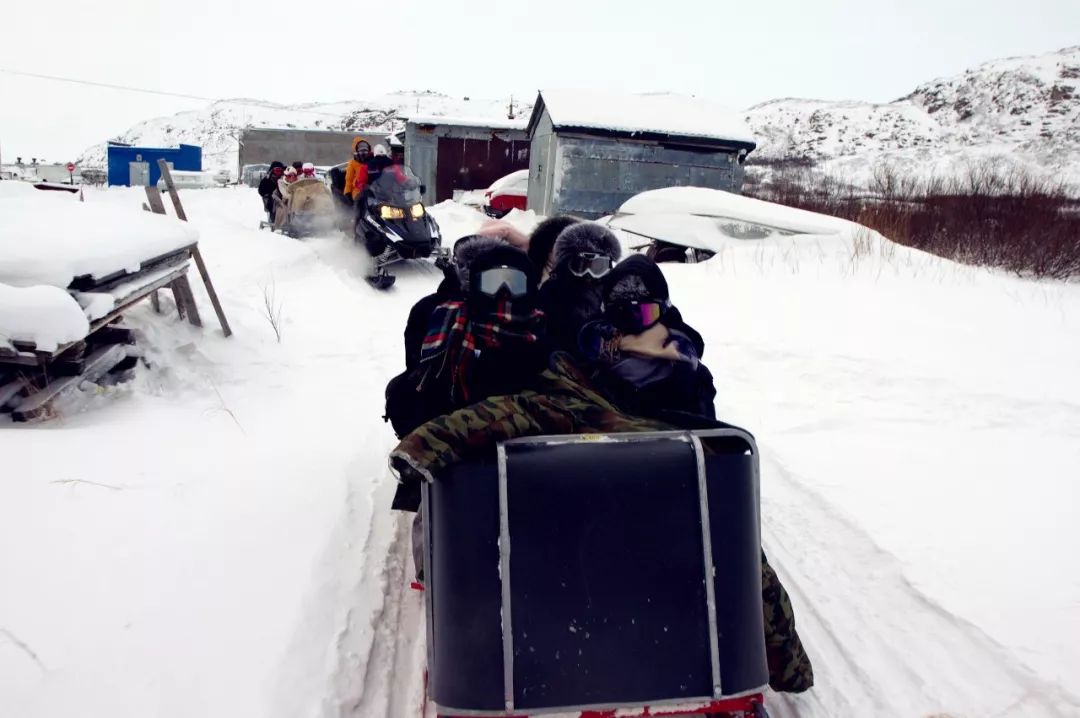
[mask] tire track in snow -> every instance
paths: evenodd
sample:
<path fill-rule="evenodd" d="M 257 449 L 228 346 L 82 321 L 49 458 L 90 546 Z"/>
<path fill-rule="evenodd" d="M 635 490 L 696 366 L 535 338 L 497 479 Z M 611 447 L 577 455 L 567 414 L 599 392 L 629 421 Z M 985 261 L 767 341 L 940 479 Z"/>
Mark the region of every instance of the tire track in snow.
<path fill-rule="evenodd" d="M 408 587 L 413 572 L 410 547 L 410 515 L 394 515 L 393 539 L 385 551 L 378 583 L 382 593 L 382 605 L 372 617 L 367 659 L 362 672 L 361 689 L 356 699 L 341 715 L 348 718 L 398 718 L 419 713 L 423 664 L 422 658 L 424 649 L 421 594 Z"/>
<path fill-rule="evenodd" d="M 368 498 L 370 516 L 349 515 L 348 521 L 370 521 L 360 550 L 349 554 L 363 565 L 357 569 L 345 569 L 354 579 L 342 601 L 347 608 L 336 635 L 332 672 L 327 696 L 323 703 L 323 715 L 341 718 L 393 717 L 419 715 L 422 697 L 425 641 L 422 595 L 409 588 L 412 571 L 410 527 L 411 517 L 389 510 L 396 481 L 382 468 L 371 483 Z M 401 286 L 389 291 L 377 291 L 366 282 L 367 254 L 344 233 L 331 232 L 306 242 L 315 261 L 330 268 L 363 302 L 382 305 L 379 323 L 367 327 L 374 340 L 365 361 L 375 378 L 400 362 L 399 332 L 412 301 L 401 301 L 433 290 L 441 273 L 433 267 L 399 267 Z M 386 446 L 377 441 L 366 449 L 380 454 L 378 462 L 358 461 L 367 470 L 373 462 L 383 468 L 392 442 L 390 430 L 385 428 Z M 395 314 L 401 314 L 400 322 L 394 320 Z"/>
<path fill-rule="evenodd" d="M 765 550 L 792 597 L 799 631 L 815 666 L 816 687 L 804 695 L 770 695 L 767 702 L 774 718 L 801 716 L 964 716 L 1039 717 L 1080 715 L 1080 704 L 1058 686 L 1043 681 L 977 628 L 931 602 L 906 580 L 900 563 L 803 485 L 766 450 L 762 460 L 762 519 Z"/>

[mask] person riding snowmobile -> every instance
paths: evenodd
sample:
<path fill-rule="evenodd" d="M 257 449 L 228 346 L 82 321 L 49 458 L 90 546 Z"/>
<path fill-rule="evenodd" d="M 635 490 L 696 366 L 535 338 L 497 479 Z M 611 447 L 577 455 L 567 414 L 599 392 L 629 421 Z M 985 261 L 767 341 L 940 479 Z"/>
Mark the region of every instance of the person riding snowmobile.
<path fill-rule="evenodd" d="M 593 370 L 590 377 L 596 387 L 625 412 L 680 423 L 676 416 L 689 415 L 715 420 L 715 390 L 712 375 L 701 361 L 700 336 L 687 325 L 671 302 L 666 279 L 655 263 L 643 255 L 634 254 L 618 264 L 604 279 L 602 293 L 602 317 L 584 325 L 579 334 L 579 354 Z"/>
<path fill-rule="evenodd" d="M 391 380 L 386 389 L 386 416 L 399 438 L 429 420 L 486 397 L 520 391 L 547 366 L 547 348 L 543 336 L 542 313 L 536 309 L 536 272 L 525 253 L 496 238 L 472 236 L 459 240 L 454 249 L 454 262 L 436 293 L 421 300 L 411 312 L 406 331 L 406 371 Z M 420 337 L 416 331 L 422 327 L 425 333 Z"/>
<path fill-rule="evenodd" d="M 383 171 L 394 164 L 385 145 L 377 144 L 374 148 L 371 157 L 367 163 L 369 185 L 377 181 L 382 174 Z"/>
<path fill-rule="evenodd" d="M 584 324 L 599 317 L 601 313 L 600 281 L 612 268 L 621 255 L 621 246 L 612 232 L 603 226 L 590 222 L 583 222 L 566 227 L 559 235 L 554 245 L 554 270 L 540 288 L 540 305 L 548 319 L 550 338 L 554 347 L 572 353 L 578 350 L 578 334 Z"/>
<path fill-rule="evenodd" d="M 546 219 L 536 226 L 530 236 L 527 250 L 531 261 L 541 273 L 540 282 L 542 286 L 550 277 L 555 265 L 554 258 L 554 247 L 559 235 L 566 229 L 582 221 L 564 214 Z"/>
<path fill-rule="evenodd" d="M 345 184 L 345 193 L 351 197 L 354 202 L 358 201 L 365 187 L 369 184 L 368 171 L 368 161 L 371 155 L 371 145 L 360 136 L 353 139 L 353 156 L 349 161 L 346 171 Z"/>
<path fill-rule="evenodd" d="M 258 193 L 262 198 L 264 209 L 267 213 L 270 221 L 274 220 L 274 194 L 278 189 L 278 183 L 285 171 L 285 165 L 279 161 L 274 161 L 271 164 L 266 175 L 262 179 L 258 187 Z"/>

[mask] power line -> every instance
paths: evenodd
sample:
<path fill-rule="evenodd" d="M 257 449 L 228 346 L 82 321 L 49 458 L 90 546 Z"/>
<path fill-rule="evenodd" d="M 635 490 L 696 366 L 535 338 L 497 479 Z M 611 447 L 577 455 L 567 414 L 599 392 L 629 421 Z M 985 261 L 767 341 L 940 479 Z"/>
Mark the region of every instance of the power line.
<path fill-rule="evenodd" d="M 107 88 L 117 90 L 190 99 L 213 102 L 218 100 L 212 98 L 187 94 L 141 88 L 130 86 L 106 83 L 94 81 L 35 73 L 9 69 L 0 67 L 0 72 L 7 74 L 68 83 Z"/>
<path fill-rule="evenodd" d="M 332 117 L 340 121 L 350 112 L 338 114 L 290 107 L 274 108 L 268 108 L 265 103 L 246 102 L 242 100 L 215 98 L 189 94 L 142 88 L 132 86 L 29 72 L 0 67 L 0 73 L 59 82 L 104 88 L 122 91 L 203 101 L 214 103 L 223 103 L 251 107 L 259 107 L 265 109 L 279 109 L 295 112 Z"/>

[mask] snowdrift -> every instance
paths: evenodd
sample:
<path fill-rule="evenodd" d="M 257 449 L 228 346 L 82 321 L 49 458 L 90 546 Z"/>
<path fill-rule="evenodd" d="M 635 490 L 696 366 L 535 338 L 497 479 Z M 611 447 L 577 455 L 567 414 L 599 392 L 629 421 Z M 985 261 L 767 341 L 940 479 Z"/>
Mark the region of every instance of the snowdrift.
<path fill-rule="evenodd" d="M 196 243 L 199 235 L 191 226 L 174 218 L 140 211 L 137 197 L 131 195 L 127 205 L 106 204 L 93 200 L 82 202 L 73 195 L 38 191 L 21 183 L 3 182 L 0 186 L 0 281 L 15 286 L 49 285 L 62 288 L 68 287 L 74 278 L 86 275 L 98 279 L 120 271 L 137 272 L 142 262 Z"/>
<path fill-rule="evenodd" d="M 392 290 L 380 295 L 363 281 L 363 262 L 351 239 L 327 235 L 303 243 L 257 231 L 261 207 L 254 189 L 192 192 L 184 198 L 237 334 L 227 340 L 140 305 L 128 319 L 147 339 L 150 369 L 48 428 L 0 429 L 0 547 L 0 630 L 0 714 L 32 718 L 63 716 L 189 718 L 419 715 L 425 635 L 420 598 L 410 589 L 409 525 L 387 509 L 397 483 L 385 467 L 394 436 L 380 418 L 385 382 L 402 369 L 401 331 L 412 304 L 438 286 L 439 272 L 404 270 Z M 702 265 L 664 265 L 674 303 L 708 343 L 705 361 L 716 378 L 718 415 L 753 430 L 762 452 L 762 529 L 766 552 L 791 592 L 799 628 L 820 679 L 809 695 L 766 698 L 773 718 L 1080 715 L 1080 565 L 1076 563 L 1080 406 L 1080 286 L 1029 281 L 951 263 L 881 241 L 891 252 L 868 258 L 852 231 L 733 240 Z M 761 205 L 724 197 L 739 207 L 709 212 L 785 229 L 831 230 L 827 218 L 746 213 Z M 449 243 L 483 224 L 481 213 L 447 203 L 432 208 Z M 138 190 L 87 191 L 87 204 L 110 206 L 125 217 L 143 200 Z M 269 296 L 281 306 L 283 334 L 279 343 L 263 311 Z"/>
<path fill-rule="evenodd" d="M 89 322 L 78 302 L 65 290 L 51 286 L 15 287 L 0 283 L 0 346 L 10 346 L 12 342 L 19 341 L 34 344 L 39 351 L 53 351 L 60 345 L 82 339 L 89 331 Z"/>

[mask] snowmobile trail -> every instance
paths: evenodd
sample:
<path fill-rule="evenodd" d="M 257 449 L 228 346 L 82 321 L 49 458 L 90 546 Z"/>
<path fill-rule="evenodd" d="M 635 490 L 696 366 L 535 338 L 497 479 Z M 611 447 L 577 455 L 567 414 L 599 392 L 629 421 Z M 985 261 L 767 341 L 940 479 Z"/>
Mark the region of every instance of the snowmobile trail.
<path fill-rule="evenodd" d="M 766 450 L 762 462 L 762 527 L 765 550 L 792 597 L 798 629 L 815 665 L 815 688 L 803 695 L 770 694 L 766 701 L 774 718 L 805 716 L 965 716 L 1080 716 L 1080 703 L 1060 687 L 1043 681 L 978 629 L 929 601 L 905 578 L 903 565 L 806 487 Z"/>
<path fill-rule="evenodd" d="M 396 718 L 417 713 L 421 701 L 423 654 L 422 594 L 409 588 L 412 571 L 409 528 L 412 517 L 398 514 L 394 516 L 395 524 L 393 540 L 386 553 L 381 575 L 384 603 L 372 620 L 372 640 L 362 680 L 362 691 L 356 702 L 341 715 L 353 718 Z"/>

